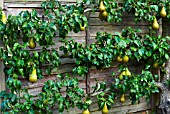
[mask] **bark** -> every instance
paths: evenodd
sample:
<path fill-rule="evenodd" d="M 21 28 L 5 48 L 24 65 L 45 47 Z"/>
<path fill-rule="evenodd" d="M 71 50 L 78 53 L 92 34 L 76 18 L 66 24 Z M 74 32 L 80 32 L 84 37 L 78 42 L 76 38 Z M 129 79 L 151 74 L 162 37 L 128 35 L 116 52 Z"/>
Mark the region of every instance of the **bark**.
<path fill-rule="evenodd" d="M 170 80 L 170 58 L 167 63 L 165 68 L 166 72 L 164 76 L 162 81 L 160 82 L 154 83 L 161 89 L 160 102 L 158 108 L 158 112 L 156 113 L 161 114 L 170 114 L 170 90 L 168 86 L 167 87 L 166 82 L 169 78 Z"/>

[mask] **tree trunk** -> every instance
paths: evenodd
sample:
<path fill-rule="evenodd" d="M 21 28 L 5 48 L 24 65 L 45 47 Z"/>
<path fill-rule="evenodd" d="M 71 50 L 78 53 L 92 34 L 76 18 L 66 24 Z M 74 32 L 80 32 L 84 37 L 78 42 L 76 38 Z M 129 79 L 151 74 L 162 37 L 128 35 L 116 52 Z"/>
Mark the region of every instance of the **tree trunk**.
<path fill-rule="evenodd" d="M 170 59 L 169 59 L 166 64 L 165 69 L 166 72 L 162 80 L 160 80 L 162 81 L 155 84 L 161 89 L 160 98 L 160 102 L 158 108 L 158 114 L 170 114 L 170 89 L 168 85 L 166 85 L 166 81 L 169 80 L 170 80 Z M 170 21 L 169 23 L 168 19 L 163 19 L 162 22 L 162 36 L 170 35 L 170 32 L 168 27 L 170 26 Z"/>
<path fill-rule="evenodd" d="M 165 74 L 163 79 L 160 83 L 156 83 L 157 86 L 161 89 L 160 102 L 158 108 L 158 114 L 170 114 L 170 88 L 169 88 L 167 84 L 166 86 L 166 80 L 169 80 L 170 78 L 170 60 L 167 61 L 169 62 L 167 62 L 165 70 L 166 70 L 166 74 Z"/>

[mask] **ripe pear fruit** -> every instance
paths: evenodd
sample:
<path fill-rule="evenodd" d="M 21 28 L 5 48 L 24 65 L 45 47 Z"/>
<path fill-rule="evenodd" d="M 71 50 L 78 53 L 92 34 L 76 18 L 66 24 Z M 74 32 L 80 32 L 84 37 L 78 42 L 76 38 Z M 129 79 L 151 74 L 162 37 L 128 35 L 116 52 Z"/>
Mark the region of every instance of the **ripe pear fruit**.
<path fill-rule="evenodd" d="M 30 49 L 34 49 L 36 46 L 36 44 L 33 38 L 31 38 L 29 42 L 29 47 Z"/>
<path fill-rule="evenodd" d="M 152 27 L 154 30 L 158 30 L 159 29 L 159 25 L 156 18 L 155 18 L 153 22 Z"/>
<path fill-rule="evenodd" d="M 122 80 L 123 80 L 123 75 L 127 75 L 126 74 L 124 70 L 119 76 L 119 79 Z"/>
<path fill-rule="evenodd" d="M 8 22 L 7 21 L 7 19 L 4 11 L 0 12 L 2 13 L 2 17 L 1 21 L 4 23 Z"/>
<path fill-rule="evenodd" d="M 30 76 L 29 77 L 29 81 L 33 83 L 37 81 L 37 78 L 36 69 L 34 68 Z"/>
<path fill-rule="evenodd" d="M 85 27 L 80 24 L 80 30 L 83 31 L 85 30 Z"/>
<path fill-rule="evenodd" d="M 129 58 L 126 54 L 123 58 L 123 62 L 128 62 L 129 60 Z"/>
<path fill-rule="evenodd" d="M 107 105 L 105 102 L 103 109 L 102 110 L 102 114 L 108 114 L 108 110 Z"/>
<path fill-rule="evenodd" d="M 163 18 L 166 17 L 167 14 L 164 7 L 163 6 L 160 12 L 160 16 Z"/>
<path fill-rule="evenodd" d="M 165 67 L 165 63 L 163 63 L 161 67 Z"/>
<path fill-rule="evenodd" d="M 125 97 L 123 93 L 120 99 L 120 102 L 123 103 L 125 102 Z"/>
<path fill-rule="evenodd" d="M 159 68 L 159 66 L 158 62 L 154 62 L 153 67 L 154 68 Z"/>
<path fill-rule="evenodd" d="M 126 68 L 125 75 L 130 77 L 131 76 L 131 72 L 127 69 Z"/>
<path fill-rule="evenodd" d="M 123 59 L 119 56 L 118 55 L 117 60 L 118 62 L 122 62 Z"/>
<path fill-rule="evenodd" d="M 100 2 L 99 11 L 102 12 L 106 10 L 106 9 L 104 5 L 103 1 Z"/>
<path fill-rule="evenodd" d="M 89 110 L 87 109 L 83 111 L 82 114 L 90 114 Z"/>
<path fill-rule="evenodd" d="M 104 11 L 103 10 L 102 15 L 104 18 L 105 19 L 108 15 L 107 11 Z"/>

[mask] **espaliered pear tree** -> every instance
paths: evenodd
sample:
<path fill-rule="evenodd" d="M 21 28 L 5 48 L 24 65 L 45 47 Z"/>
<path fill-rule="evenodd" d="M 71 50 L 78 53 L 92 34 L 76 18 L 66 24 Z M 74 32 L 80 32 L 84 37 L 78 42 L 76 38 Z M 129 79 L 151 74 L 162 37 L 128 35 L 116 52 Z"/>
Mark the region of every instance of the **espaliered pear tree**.
<path fill-rule="evenodd" d="M 45 18 L 43 21 L 38 15 L 36 10 L 20 12 L 18 16 L 9 15 L 7 19 L 4 12 L 0 8 L 0 39 L 3 43 L 4 47 L 0 48 L 0 58 L 3 60 L 5 67 L 4 71 L 7 78 L 6 85 L 9 91 L 1 91 L 0 96 L 3 100 L 1 107 L 3 113 L 8 114 L 29 113 L 27 114 L 42 113 L 52 113 L 53 108 L 58 106 L 58 113 L 61 113 L 66 110 L 76 107 L 82 110 L 82 114 L 90 114 L 90 106 L 93 102 L 91 99 L 92 95 L 97 94 L 99 110 L 104 114 L 108 114 L 113 105 L 115 99 L 120 98 L 119 102 L 125 103 L 128 96 L 132 104 L 140 103 L 140 98 L 146 98 L 146 101 L 149 101 L 152 95 L 159 92 L 158 87 L 162 89 L 159 109 L 161 113 L 168 114 L 170 105 L 169 101 L 170 71 L 170 48 L 169 43 L 170 39 L 169 35 L 156 36 L 155 33 L 159 30 L 161 26 L 159 26 L 161 19 L 170 19 L 170 5 L 169 1 L 159 0 L 123 0 L 121 7 L 115 0 L 100 0 L 96 1 L 92 0 L 84 0 L 75 4 L 62 5 L 59 1 L 51 0 L 41 4 Z M 56 75 L 57 81 L 47 80 L 42 88 L 42 92 L 36 96 L 40 99 L 35 99 L 35 96 L 30 95 L 27 89 L 22 87 L 21 77 L 26 79 L 32 83 L 36 83 L 39 79 L 44 78 L 42 69 L 43 65 L 48 64 L 44 72 L 48 75 L 52 75 L 52 69 L 56 70 L 61 64 L 61 57 L 68 57 L 75 60 L 75 66 L 72 70 L 73 75 L 86 76 L 89 72 L 89 68 L 96 67 L 96 69 L 109 68 L 112 62 L 117 60 L 119 64 L 118 76 L 114 71 L 112 74 L 113 80 L 109 88 L 106 82 L 97 82 L 93 92 L 89 93 L 85 93 L 83 89 L 79 87 L 79 80 L 67 74 L 60 74 Z M 116 32 L 114 35 L 109 33 L 106 31 L 96 33 L 95 42 L 87 45 L 77 42 L 71 38 L 67 38 L 70 32 L 78 33 L 78 32 L 87 30 L 89 26 L 88 20 L 89 16 L 84 14 L 95 12 L 99 14 L 99 20 L 109 22 L 107 23 L 113 22 L 117 23 L 122 21 L 122 16 L 125 12 L 134 16 L 134 22 L 145 21 L 149 23 L 150 34 L 140 35 L 140 29 L 132 29 L 131 27 L 127 27 L 120 32 Z M 141 72 L 137 74 L 129 69 L 127 63 L 131 60 L 144 63 L 144 67 Z M 59 43 L 52 39 L 56 37 L 57 32 L 59 36 L 58 41 L 63 44 L 57 49 L 49 49 L 49 47 Z M 165 72 L 162 80 L 158 78 L 158 74 L 152 74 L 153 69 L 155 70 L 160 69 Z M 36 48 L 36 46 L 40 46 L 42 48 L 38 52 L 34 51 L 28 51 Z M 66 95 L 62 95 L 62 90 L 66 90 Z M 167 34 L 169 32 L 167 28 L 166 30 Z M 60 49 L 61 55 L 58 52 Z"/>

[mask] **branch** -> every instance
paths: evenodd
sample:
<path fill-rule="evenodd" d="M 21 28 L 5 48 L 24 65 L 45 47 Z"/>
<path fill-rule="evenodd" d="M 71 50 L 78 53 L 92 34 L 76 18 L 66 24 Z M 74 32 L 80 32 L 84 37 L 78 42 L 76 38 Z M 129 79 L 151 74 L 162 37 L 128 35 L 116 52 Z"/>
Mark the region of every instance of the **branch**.
<path fill-rule="evenodd" d="M 97 10 L 88 8 L 84 10 L 84 14 L 85 13 L 93 11 L 99 11 Z"/>
<path fill-rule="evenodd" d="M 162 91 L 164 87 L 162 83 L 157 82 L 153 83 L 159 88 L 160 88 Z"/>

